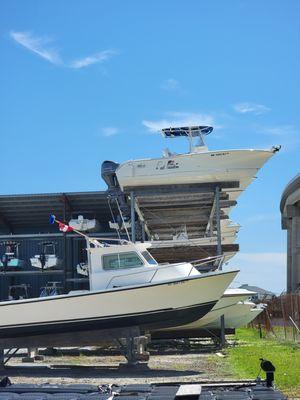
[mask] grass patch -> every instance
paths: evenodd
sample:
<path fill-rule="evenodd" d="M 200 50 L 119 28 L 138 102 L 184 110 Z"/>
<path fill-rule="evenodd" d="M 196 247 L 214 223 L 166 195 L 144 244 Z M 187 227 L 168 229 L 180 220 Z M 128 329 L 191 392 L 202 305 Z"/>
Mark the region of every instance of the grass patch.
<path fill-rule="evenodd" d="M 241 328 L 236 331 L 236 338 L 239 344 L 226 350 L 229 356 L 229 362 L 226 367 L 230 366 L 234 375 L 238 378 L 242 378 L 249 379 L 256 378 L 259 373 L 260 367 L 260 363 L 259 358 L 269 359 L 276 366 L 275 379 L 276 386 L 289 396 L 300 396 L 300 346 L 294 343 L 284 341 L 269 337 L 259 338 L 259 332 L 254 329 Z M 266 374 L 261 370 L 260 375 L 264 380 Z"/>

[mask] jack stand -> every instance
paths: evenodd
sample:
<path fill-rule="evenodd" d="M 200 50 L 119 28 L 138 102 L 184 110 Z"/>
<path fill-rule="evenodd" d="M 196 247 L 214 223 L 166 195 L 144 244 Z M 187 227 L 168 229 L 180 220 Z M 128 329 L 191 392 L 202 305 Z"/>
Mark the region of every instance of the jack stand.
<path fill-rule="evenodd" d="M 5 367 L 4 353 L 4 349 L 2 348 L 0 348 L 0 370 L 3 371 Z"/>
<path fill-rule="evenodd" d="M 220 318 L 220 324 L 221 328 L 220 333 L 220 344 L 221 348 L 224 348 L 226 344 L 225 331 L 225 318 L 223 314 Z"/>
<path fill-rule="evenodd" d="M 128 337 L 124 340 L 119 342 L 124 355 L 127 361 L 126 363 L 119 363 L 119 369 L 137 368 L 139 369 L 148 369 L 149 353 L 147 350 L 147 345 L 149 340 L 149 336 L 141 336 L 137 337 Z"/>
<path fill-rule="evenodd" d="M 25 362 L 30 363 L 28 362 L 32 363 L 35 361 L 40 361 L 44 360 L 44 357 L 38 354 L 38 350 L 37 348 L 29 347 L 28 350 L 27 356 L 22 358 L 22 362 L 27 363 Z"/>

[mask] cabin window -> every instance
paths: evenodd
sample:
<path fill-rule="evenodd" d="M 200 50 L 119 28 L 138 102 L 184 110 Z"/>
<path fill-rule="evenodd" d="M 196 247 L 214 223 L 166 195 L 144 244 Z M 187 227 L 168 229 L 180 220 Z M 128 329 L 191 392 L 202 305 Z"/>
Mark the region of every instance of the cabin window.
<path fill-rule="evenodd" d="M 157 262 L 156 261 L 151 255 L 148 251 L 144 251 L 141 253 L 142 255 L 146 260 L 149 264 L 153 265 L 157 265 Z"/>
<path fill-rule="evenodd" d="M 108 255 L 104 255 L 103 258 L 103 269 L 106 270 L 123 269 L 140 267 L 144 265 L 143 261 L 140 258 L 137 253 L 133 252 L 128 252 L 124 253 L 114 254 Z"/>

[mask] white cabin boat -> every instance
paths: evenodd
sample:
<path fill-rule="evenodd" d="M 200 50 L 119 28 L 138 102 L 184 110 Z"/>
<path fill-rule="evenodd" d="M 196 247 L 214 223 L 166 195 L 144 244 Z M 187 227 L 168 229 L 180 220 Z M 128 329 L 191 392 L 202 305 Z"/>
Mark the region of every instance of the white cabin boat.
<path fill-rule="evenodd" d="M 87 247 L 90 287 L 89 291 L 74 291 L 64 295 L 5 302 L 0 302 L 0 338 L 10 338 L 63 333 L 70 333 L 82 331 L 132 327 L 137 326 L 143 330 L 180 325 L 191 322 L 202 317 L 212 309 L 236 275 L 238 271 L 223 272 L 219 271 L 201 274 L 189 263 L 167 264 L 159 265 L 148 252 L 146 244 L 134 244 L 130 242 L 123 241 L 118 244 L 109 245 L 89 238 Z"/>
<path fill-rule="evenodd" d="M 165 138 L 171 138 L 186 137 L 190 143 L 190 153 L 182 154 L 171 153 L 168 149 L 163 153 L 163 157 L 147 159 L 131 160 L 120 164 L 116 169 L 116 175 L 119 183 L 122 190 L 127 187 L 131 188 L 144 186 L 186 184 L 203 183 L 226 182 L 238 181 L 240 184 L 239 191 L 232 191 L 230 200 L 235 200 L 242 190 L 244 190 L 252 181 L 259 170 L 280 148 L 280 146 L 275 146 L 270 149 L 262 150 L 247 149 L 243 150 L 227 150 L 209 151 L 204 142 L 204 136 L 212 132 L 213 128 L 206 126 L 193 126 L 189 127 L 183 127 L 162 129 L 162 133 Z M 199 143 L 195 144 L 197 138 L 199 139 Z"/>

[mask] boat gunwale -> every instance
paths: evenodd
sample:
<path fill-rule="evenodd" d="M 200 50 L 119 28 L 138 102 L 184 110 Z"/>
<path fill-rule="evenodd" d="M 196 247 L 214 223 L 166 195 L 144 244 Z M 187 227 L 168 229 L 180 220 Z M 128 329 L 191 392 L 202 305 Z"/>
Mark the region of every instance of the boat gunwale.
<path fill-rule="evenodd" d="M 237 274 L 240 270 L 234 270 L 230 271 L 223 271 L 210 273 L 208 274 L 204 273 L 199 275 L 182 278 L 179 278 L 175 280 L 170 280 L 147 284 L 131 285 L 114 288 L 107 290 L 106 289 L 95 291 L 88 291 L 84 293 L 65 294 L 61 295 L 53 296 L 41 297 L 11 301 L 0 302 L 0 308 L 3 307 L 16 305 L 20 305 L 28 303 L 35 303 L 47 301 L 51 301 L 68 299 L 72 299 L 77 297 L 92 296 L 110 293 L 115 292 L 144 289 L 150 287 L 165 285 L 176 284 L 182 282 L 195 280 L 200 279 L 206 279 L 217 276 L 232 274 Z"/>
<path fill-rule="evenodd" d="M 133 159 L 127 160 L 119 164 L 117 168 L 116 167 L 116 172 L 122 168 L 125 164 L 132 162 L 154 161 L 166 160 L 175 158 L 179 157 L 194 156 L 206 154 L 209 155 L 212 153 L 220 153 L 235 152 L 233 153 L 242 152 L 247 152 L 267 153 L 271 153 L 270 155 L 274 154 L 274 152 L 271 147 L 271 149 L 239 149 L 217 150 L 211 150 L 203 152 L 183 153 L 179 153 L 171 155 L 167 157 L 144 158 L 140 159 Z"/>

